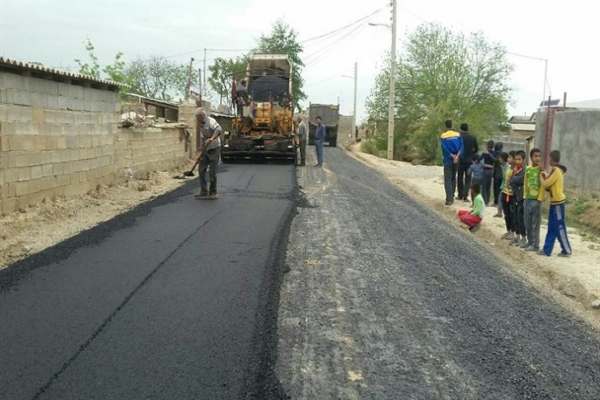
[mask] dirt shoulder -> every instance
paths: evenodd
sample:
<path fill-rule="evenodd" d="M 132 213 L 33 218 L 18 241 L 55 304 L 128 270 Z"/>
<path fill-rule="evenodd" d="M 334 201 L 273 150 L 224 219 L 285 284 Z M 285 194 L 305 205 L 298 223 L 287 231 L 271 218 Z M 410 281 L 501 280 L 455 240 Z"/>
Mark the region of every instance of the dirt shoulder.
<path fill-rule="evenodd" d="M 9 214 L 0 216 L 0 269 L 5 268 L 11 264 L 30 255 L 41 251 L 120 214 L 125 212 L 141 203 L 173 190 L 187 181 L 172 178 L 184 169 L 173 171 L 153 172 L 143 179 L 133 179 L 127 182 L 109 187 L 100 185 L 94 190 L 84 195 L 67 198 L 61 198 L 18 210 Z"/>
<path fill-rule="evenodd" d="M 497 210 L 489 206 L 485 212 L 482 228 L 475 234 L 476 238 L 484 242 L 493 251 L 506 260 L 516 274 L 524 278 L 536 287 L 540 289 L 595 325 L 600 327 L 600 310 L 593 310 L 592 303 L 600 298 L 600 245 L 587 239 L 588 235 L 583 236 L 575 229 L 569 228 L 569 236 L 574 252 L 572 258 L 545 257 L 523 251 L 510 245 L 500 238 L 505 232 L 504 219 L 493 217 Z M 359 145 L 355 145 L 348 149 L 350 154 L 372 168 L 376 169 L 413 198 L 435 210 L 440 215 L 460 227 L 456 217 L 456 211 L 462 208 L 468 209 L 470 204 L 459 201 L 449 208 L 444 205 L 443 172 L 441 167 L 416 165 L 399 161 L 390 161 L 360 151 Z M 542 239 L 546 233 L 546 226 L 542 225 Z"/>

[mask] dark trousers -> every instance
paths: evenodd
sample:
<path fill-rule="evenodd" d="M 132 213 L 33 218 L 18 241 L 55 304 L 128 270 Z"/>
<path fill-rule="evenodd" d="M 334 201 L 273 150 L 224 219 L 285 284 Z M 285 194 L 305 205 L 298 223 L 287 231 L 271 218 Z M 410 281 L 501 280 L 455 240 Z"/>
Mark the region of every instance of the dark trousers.
<path fill-rule="evenodd" d="M 527 199 L 525 201 L 525 205 L 524 209 L 525 213 L 525 224 L 526 234 L 529 246 L 539 250 L 540 235 L 541 213 L 541 202 L 537 200 Z"/>
<path fill-rule="evenodd" d="M 456 190 L 457 168 L 457 164 L 451 164 L 449 165 L 444 165 L 444 185 L 446 196 L 446 202 L 450 202 L 454 200 L 454 194 Z"/>
<path fill-rule="evenodd" d="M 486 205 L 488 205 L 490 201 L 492 186 L 493 175 L 493 171 L 491 170 L 487 170 L 487 168 L 484 172 L 483 182 L 482 187 L 482 196 L 484 200 Z"/>
<path fill-rule="evenodd" d="M 306 140 L 300 140 L 299 146 L 300 154 L 300 165 L 305 165 L 306 155 Z"/>
<path fill-rule="evenodd" d="M 506 195 L 504 192 L 501 197 L 502 203 L 505 222 L 507 232 L 514 232 L 513 219 L 513 214 L 511 204 L 512 204 L 511 197 L 512 196 Z"/>
<path fill-rule="evenodd" d="M 499 171 L 497 170 L 494 171 L 493 181 L 493 185 L 494 203 L 495 205 L 499 201 L 501 194 L 502 178 L 503 180 L 502 174 L 502 170 Z"/>
<path fill-rule="evenodd" d="M 220 149 L 212 149 L 204 153 L 202 160 L 199 165 L 199 177 L 200 181 L 201 193 L 205 194 L 207 193 L 212 194 L 216 194 L 217 190 L 217 172 L 218 164 L 220 156 Z M 206 178 L 207 172 L 208 171 L 209 181 L 208 183 Z"/>
<path fill-rule="evenodd" d="M 467 163 L 460 163 L 458 169 L 458 197 L 461 199 L 466 199 L 468 198 L 471 185 L 471 173 L 469 172 L 469 168 L 471 164 Z"/>
<path fill-rule="evenodd" d="M 567 234 L 565 216 L 565 207 L 564 203 L 559 205 L 551 205 L 550 207 L 548 221 L 548 230 L 543 250 L 546 255 L 551 256 L 556 239 L 559 241 L 563 253 L 572 254 L 572 249 Z"/>
<path fill-rule="evenodd" d="M 526 235 L 525 223 L 524 218 L 524 203 L 522 199 L 518 200 L 514 197 L 512 198 L 513 208 L 512 206 L 514 230 L 517 234 L 522 236 Z"/>

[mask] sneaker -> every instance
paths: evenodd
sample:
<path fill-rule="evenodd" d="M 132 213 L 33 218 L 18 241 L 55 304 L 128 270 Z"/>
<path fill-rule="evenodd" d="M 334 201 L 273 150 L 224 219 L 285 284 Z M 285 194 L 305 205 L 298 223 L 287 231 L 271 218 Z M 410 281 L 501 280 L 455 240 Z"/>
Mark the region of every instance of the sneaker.
<path fill-rule="evenodd" d="M 501 238 L 505 240 L 512 240 L 512 232 L 508 232 L 504 234 Z"/>
<path fill-rule="evenodd" d="M 549 255 L 547 255 L 543 249 L 541 250 L 539 250 L 537 254 L 541 256 L 547 256 L 549 257 Z"/>
<path fill-rule="evenodd" d="M 446 200 L 445 204 L 446 206 L 450 206 L 453 205 L 453 200 Z"/>
<path fill-rule="evenodd" d="M 571 257 L 572 253 L 562 252 L 557 255 L 559 257 L 567 258 Z"/>
<path fill-rule="evenodd" d="M 521 240 L 518 236 L 514 236 L 510 244 L 513 246 L 520 246 Z"/>
<path fill-rule="evenodd" d="M 526 251 L 529 252 L 534 252 L 538 253 L 539 252 L 539 248 L 533 247 L 534 246 L 530 246 L 526 248 Z"/>
<path fill-rule="evenodd" d="M 530 247 L 528 242 L 527 239 L 523 238 L 520 243 L 520 247 L 523 249 L 528 249 L 526 248 Z"/>
<path fill-rule="evenodd" d="M 209 197 L 207 192 L 200 192 L 194 195 L 194 197 L 198 199 L 205 198 Z"/>
<path fill-rule="evenodd" d="M 496 213 L 494 216 L 494 218 L 503 218 L 503 214 L 499 213 Z"/>
<path fill-rule="evenodd" d="M 208 196 L 209 199 L 213 200 L 218 198 L 218 197 L 217 193 L 210 193 Z"/>

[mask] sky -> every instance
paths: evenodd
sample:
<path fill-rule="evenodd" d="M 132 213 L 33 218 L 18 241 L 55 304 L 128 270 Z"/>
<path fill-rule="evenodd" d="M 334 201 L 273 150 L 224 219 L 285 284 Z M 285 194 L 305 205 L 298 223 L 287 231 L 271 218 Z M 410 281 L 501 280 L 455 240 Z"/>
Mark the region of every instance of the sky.
<path fill-rule="evenodd" d="M 303 73 L 308 101 L 318 103 L 340 103 L 342 114 L 351 115 L 353 111 L 353 82 L 354 62 L 358 63 L 358 117 L 360 121 L 366 117 L 365 101 L 372 89 L 376 75 L 390 46 L 391 37 L 389 28 L 369 26 L 366 22 L 389 23 L 390 12 L 389 0 L 354 1 L 344 0 L 305 0 L 300 2 L 284 0 L 173 0 L 159 4 L 142 0 L 0 0 L 0 56 L 26 61 L 41 62 L 49 66 L 76 71 L 74 59 L 85 56 L 83 42 L 87 37 L 94 43 L 101 64 L 110 63 L 118 51 L 122 51 L 128 60 L 158 55 L 183 63 L 194 57 L 196 68 L 202 68 L 203 49 L 233 49 L 225 51 L 207 51 L 208 65 L 215 57 L 241 55 L 244 49 L 252 49 L 261 34 L 268 33 L 274 21 L 283 20 L 296 30 L 301 41 L 335 30 L 377 10 L 383 9 L 357 27 L 346 30 L 331 38 L 305 42 L 304 54 L 306 66 Z M 558 99 L 566 90 L 570 102 L 600 98 L 600 80 L 596 77 L 600 66 L 600 52 L 594 51 L 593 37 L 599 37 L 598 19 L 600 4 L 586 0 L 572 0 L 568 2 L 529 0 L 478 1 L 474 0 L 398 0 L 398 47 L 401 54 L 406 35 L 423 22 L 435 22 L 462 33 L 482 32 L 490 40 L 502 44 L 509 52 L 549 60 L 547 93 Z M 535 111 L 543 95 L 544 83 L 544 62 L 514 55 L 508 55 L 513 68 L 510 85 L 513 89 L 510 113 L 516 115 L 530 114 Z"/>

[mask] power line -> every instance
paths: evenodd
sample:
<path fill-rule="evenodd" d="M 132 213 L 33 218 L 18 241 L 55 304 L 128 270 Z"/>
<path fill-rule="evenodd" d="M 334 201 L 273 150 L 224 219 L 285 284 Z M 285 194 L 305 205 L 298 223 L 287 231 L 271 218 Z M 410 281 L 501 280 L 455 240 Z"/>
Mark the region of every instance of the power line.
<path fill-rule="evenodd" d="M 324 54 L 333 47 L 337 44 L 353 35 L 362 29 L 364 29 L 365 25 L 361 24 L 349 32 L 333 41 L 323 48 L 311 54 L 306 57 L 306 65 L 307 67 L 323 60 L 324 58 L 319 57 Z"/>
<path fill-rule="evenodd" d="M 330 36 L 335 34 L 348 28 L 369 18 L 383 10 L 384 8 L 382 7 L 365 16 L 358 19 L 351 23 L 324 34 L 309 38 L 300 42 L 304 44 L 311 41 L 316 40 Z"/>

